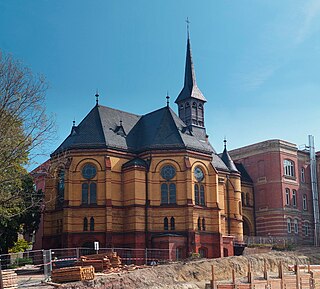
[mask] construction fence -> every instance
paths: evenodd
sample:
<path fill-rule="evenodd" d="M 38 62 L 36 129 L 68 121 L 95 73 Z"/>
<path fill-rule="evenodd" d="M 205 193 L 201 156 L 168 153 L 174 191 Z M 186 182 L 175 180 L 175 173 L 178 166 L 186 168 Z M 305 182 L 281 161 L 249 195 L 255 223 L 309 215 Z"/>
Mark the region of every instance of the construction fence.
<path fill-rule="evenodd" d="M 27 288 L 32 285 L 26 281 L 32 278 L 33 282 L 39 282 L 50 279 L 52 269 L 73 266 L 75 262 L 80 260 L 80 257 L 93 254 L 108 253 L 116 252 L 121 258 L 122 264 L 154 265 L 168 262 L 173 260 L 173 252 L 168 249 L 142 249 L 120 248 L 101 248 L 98 250 L 87 248 L 65 248 L 61 249 L 39 250 L 32 251 L 28 251 L 21 253 L 13 253 L 0 255 L 0 269 L 5 271 L 13 270 L 19 275 L 19 288 Z"/>

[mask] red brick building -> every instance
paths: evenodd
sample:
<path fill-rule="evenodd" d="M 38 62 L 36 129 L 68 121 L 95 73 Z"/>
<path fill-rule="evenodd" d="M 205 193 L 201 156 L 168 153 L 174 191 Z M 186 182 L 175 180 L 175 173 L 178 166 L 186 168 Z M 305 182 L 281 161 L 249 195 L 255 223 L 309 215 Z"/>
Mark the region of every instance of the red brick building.
<path fill-rule="evenodd" d="M 301 243 L 313 243 L 313 233 L 314 223 L 313 218 L 312 195 L 310 175 L 310 158 L 308 152 L 299 150 L 296 145 L 282 140 L 269 140 L 262 142 L 236 149 L 229 152 L 234 161 L 243 165 L 249 174 L 253 182 L 255 199 L 256 231 L 256 236 L 279 236 L 292 238 Z"/>

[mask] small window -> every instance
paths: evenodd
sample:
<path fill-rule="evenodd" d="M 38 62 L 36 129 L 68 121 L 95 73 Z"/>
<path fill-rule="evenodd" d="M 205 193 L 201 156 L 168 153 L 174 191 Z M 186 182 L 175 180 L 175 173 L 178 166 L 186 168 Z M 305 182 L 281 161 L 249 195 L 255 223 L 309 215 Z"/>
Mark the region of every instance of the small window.
<path fill-rule="evenodd" d="M 294 190 L 292 192 L 292 204 L 295 208 L 297 205 L 297 192 L 298 191 Z"/>
<path fill-rule="evenodd" d="M 291 233 L 291 220 L 289 217 L 287 220 L 287 229 L 288 233 Z"/>
<path fill-rule="evenodd" d="M 193 102 L 192 107 L 194 108 L 198 107 L 197 106 L 196 102 Z"/>
<path fill-rule="evenodd" d="M 294 166 L 294 162 L 290 160 L 284 160 L 284 175 L 288 177 L 295 177 Z"/>
<path fill-rule="evenodd" d="M 173 217 L 171 217 L 170 222 L 170 230 L 175 230 L 175 218 Z"/>
<path fill-rule="evenodd" d="M 205 231 L 206 229 L 205 218 L 203 218 L 202 221 L 202 230 Z"/>
<path fill-rule="evenodd" d="M 190 105 L 188 101 L 186 104 L 186 108 L 190 107 Z"/>
<path fill-rule="evenodd" d="M 287 187 L 285 190 L 286 205 L 288 205 L 286 206 L 290 205 L 290 191 Z"/>
<path fill-rule="evenodd" d="M 305 195 L 303 195 L 303 210 L 307 210 L 307 196 Z"/>
<path fill-rule="evenodd" d="M 199 216 L 197 224 L 198 228 L 198 230 L 201 230 L 201 219 Z"/>
<path fill-rule="evenodd" d="M 88 231 L 88 219 L 85 217 L 83 221 L 83 231 Z"/>
<path fill-rule="evenodd" d="M 168 230 L 169 228 L 168 219 L 166 216 L 164 219 L 164 230 Z"/>
<path fill-rule="evenodd" d="M 198 107 L 199 109 L 203 109 L 203 108 L 202 104 L 199 104 Z"/>
<path fill-rule="evenodd" d="M 298 234 L 298 221 L 296 218 L 294 221 L 294 233 L 297 234 Z"/>
<path fill-rule="evenodd" d="M 90 231 L 94 231 L 94 219 L 92 216 L 90 219 Z"/>
<path fill-rule="evenodd" d="M 301 168 L 301 182 L 304 183 L 305 183 L 305 169 L 303 168 Z"/>
<path fill-rule="evenodd" d="M 182 104 L 180 104 L 180 109 L 183 109 L 184 107 L 184 105 Z"/>
<path fill-rule="evenodd" d="M 305 236 L 308 236 L 309 234 L 309 223 L 307 222 L 305 222 L 304 227 L 304 232 Z"/>

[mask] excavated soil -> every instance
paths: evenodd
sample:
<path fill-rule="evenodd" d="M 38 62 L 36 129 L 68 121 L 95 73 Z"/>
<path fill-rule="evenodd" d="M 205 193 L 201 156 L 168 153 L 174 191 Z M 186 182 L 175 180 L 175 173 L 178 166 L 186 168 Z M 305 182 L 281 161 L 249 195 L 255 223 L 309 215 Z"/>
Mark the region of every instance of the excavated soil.
<path fill-rule="evenodd" d="M 182 288 L 196 289 L 200 288 L 204 289 L 206 284 L 211 280 L 211 265 L 215 266 L 216 276 L 217 280 L 230 280 L 232 268 L 235 268 L 237 278 L 243 277 L 247 274 L 248 260 L 252 265 L 252 270 L 256 276 L 263 276 L 264 258 L 267 262 L 267 268 L 269 272 L 277 273 L 279 261 L 282 261 L 285 268 L 296 263 L 305 264 L 310 260 L 314 263 L 319 263 L 317 257 L 320 256 L 320 249 L 317 254 L 314 248 L 306 248 L 293 252 L 279 252 L 273 251 L 269 253 L 246 255 L 215 259 L 205 259 L 177 262 L 140 269 L 105 275 L 99 274 L 93 281 L 87 282 L 80 282 L 64 284 L 58 288 L 73 289 L 96 288 L 103 289 L 138 288 L 149 288 L 156 289 L 171 288 L 175 289 Z"/>

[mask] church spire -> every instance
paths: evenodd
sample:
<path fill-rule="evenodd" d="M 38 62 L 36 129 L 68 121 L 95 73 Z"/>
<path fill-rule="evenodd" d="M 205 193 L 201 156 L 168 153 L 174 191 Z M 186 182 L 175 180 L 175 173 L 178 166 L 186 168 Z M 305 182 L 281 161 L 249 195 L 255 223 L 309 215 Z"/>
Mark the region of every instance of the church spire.
<path fill-rule="evenodd" d="M 187 20 L 188 27 L 187 40 L 187 46 L 186 57 L 185 70 L 184 85 L 180 93 L 175 101 L 178 105 L 179 117 L 189 126 L 193 126 L 204 127 L 204 103 L 207 101 L 198 87 L 196 81 L 195 71 L 192 57 L 190 40 L 189 31 L 189 21 Z"/>

